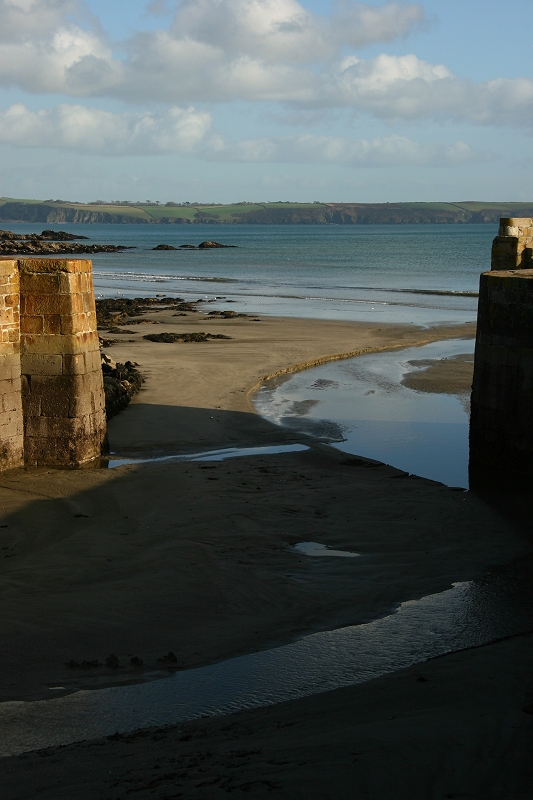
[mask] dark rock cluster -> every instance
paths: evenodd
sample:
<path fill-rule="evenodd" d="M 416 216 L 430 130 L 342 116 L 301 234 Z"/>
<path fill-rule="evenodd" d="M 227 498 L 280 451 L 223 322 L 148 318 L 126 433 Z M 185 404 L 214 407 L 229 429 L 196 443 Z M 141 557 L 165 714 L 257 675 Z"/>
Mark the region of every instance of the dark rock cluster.
<path fill-rule="evenodd" d="M 19 234 L 9 231 L 0 231 L 0 255 L 16 256 L 21 255 L 57 255 L 80 254 L 90 254 L 102 252 L 120 252 L 124 250 L 136 248 L 119 245 L 95 244 L 87 245 L 72 240 L 88 238 L 83 236 L 77 236 L 61 231 L 44 230 L 41 234 Z"/>
<path fill-rule="evenodd" d="M 153 248 L 153 250 L 162 250 L 166 251 L 183 249 L 194 250 L 214 249 L 221 248 L 234 248 L 238 246 L 234 245 L 227 245 L 208 240 L 200 243 L 197 247 L 190 244 L 183 244 L 177 247 L 167 244 L 160 244 Z"/>
<path fill-rule="evenodd" d="M 213 317 L 225 319 L 241 318 L 245 318 L 250 316 L 244 313 L 239 313 L 229 310 L 225 310 L 221 311 L 216 311 L 208 312 L 208 316 Z"/>
<path fill-rule="evenodd" d="M 121 663 L 119 657 L 114 653 L 112 653 L 101 661 L 99 659 L 85 660 L 79 662 L 73 659 L 67 662 L 66 666 L 74 670 L 90 670 L 99 668 L 116 669 L 120 668 L 122 669 L 126 668 L 126 664 Z M 168 653 L 159 658 L 155 659 L 155 664 L 170 667 L 177 664 L 178 660 L 174 652 L 170 651 Z M 134 656 L 130 658 L 129 664 L 133 667 L 144 667 L 144 660 L 138 656 Z M 107 738 L 113 738 L 112 736 Z"/>
<path fill-rule="evenodd" d="M 143 337 L 144 339 L 155 342 L 171 343 L 180 342 L 190 343 L 195 342 L 205 342 L 209 339 L 230 339 L 231 337 L 220 334 L 213 334 L 202 332 L 181 333 L 169 332 L 161 332 L 163 333 L 148 334 Z"/>
<path fill-rule="evenodd" d="M 146 298 L 108 298 L 96 300 L 96 310 L 98 327 L 105 328 L 126 322 L 130 325 L 132 318 L 137 317 L 148 311 L 156 310 L 160 307 L 169 308 L 179 308 L 184 302 L 182 298 L 158 297 L 150 297 Z"/>
<path fill-rule="evenodd" d="M 226 245 L 219 243 L 215 241 L 211 241 L 207 240 L 200 243 L 197 249 L 204 249 L 227 248 L 235 248 L 235 245 Z"/>
<path fill-rule="evenodd" d="M 128 405 L 131 399 L 140 389 L 144 380 L 135 362 L 128 361 L 124 364 L 116 362 L 106 354 L 102 353 L 102 369 L 104 377 L 104 388 L 107 419 L 111 419 Z"/>
<path fill-rule="evenodd" d="M 50 229 L 46 229 L 41 232 L 41 234 L 22 234 L 9 231 L 0 230 L 0 240 L 6 240 L 25 241 L 29 240 L 44 241 L 73 241 L 82 239 L 86 240 L 89 238 L 84 236 L 71 234 L 64 231 L 54 231 Z"/>

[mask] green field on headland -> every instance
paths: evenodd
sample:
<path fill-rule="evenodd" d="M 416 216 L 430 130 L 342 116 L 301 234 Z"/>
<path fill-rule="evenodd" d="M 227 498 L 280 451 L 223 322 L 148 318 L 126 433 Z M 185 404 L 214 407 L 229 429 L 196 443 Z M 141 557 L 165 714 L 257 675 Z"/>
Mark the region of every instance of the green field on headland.
<path fill-rule="evenodd" d="M 58 223 L 104 223 L 137 224 L 171 223 L 176 224 L 433 224 L 497 223 L 500 217 L 533 216 L 533 203 L 490 203 L 470 201 L 452 203 L 436 202 L 394 203 L 300 203 L 278 202 L 261 204 L 243 203 L 225 205 L 138 203 L 121 202 L 105 203 L 100 201 L 86 204 L 55 200 L 43 201 L 2 197 L 0 201 L 0 222 Z"/>

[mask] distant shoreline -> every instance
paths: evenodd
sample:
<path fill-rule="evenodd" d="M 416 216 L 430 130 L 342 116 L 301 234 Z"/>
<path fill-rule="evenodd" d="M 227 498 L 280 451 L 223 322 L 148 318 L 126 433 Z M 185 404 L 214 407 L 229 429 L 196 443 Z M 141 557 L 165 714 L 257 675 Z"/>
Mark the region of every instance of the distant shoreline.
<path fill-rule="evenodd" d="M 529 203 L 441 202 L 397 203 L 242 203 L 227 205 L 132 203 L 75 203 L 58 200 L 47 201 L 0 198 L 0 222 L 60 224 L 211 224 L 222 225 L 245 224 L 280 225 L 294 224 L 305 225 L 334 225 L 477 224 L 497 224 L 501 217 L 533 217 L 533 201 Z"/>

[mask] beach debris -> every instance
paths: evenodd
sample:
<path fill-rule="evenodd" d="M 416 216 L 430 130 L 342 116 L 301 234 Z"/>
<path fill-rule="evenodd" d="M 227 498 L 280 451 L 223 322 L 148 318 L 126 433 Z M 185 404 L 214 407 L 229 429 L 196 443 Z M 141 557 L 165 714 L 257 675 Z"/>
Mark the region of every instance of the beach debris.
<path fill-rule="evenodd" d="M 90 669 L 100 667 L 104 665 L 96 659 L 94 660 L 83 660 L 82 662 L 78 662 L 74 660 L 70 660 L 66 665 L 71 669 Z"/>
<path fill-rule="evenodd" d="M 372 461 L 368 459 L 356 457 L 351 457 L 353 458 L 346 459 L 340 462 L 340 465 L 345 466 L 353 466 L 369 468 L 373 468 L 382 466 L 382 464 L 378 462 Z M 408 472 L 398 477 L 408 477 Z"/>
<path fill-rule="evenodd" d="M 157 659 L 157 662 L 160 663 L 168 662 L 169 663 L 177 663 L 177 656 L 171 651 L 169 651 L 166 655 L 162 657 Z"/>
<path fill-rule="evenodd" d="M 168 343 L 185 342 L 183 343 L 200 342 L 205 342 L 209 339 L 229 339 L 232 337 L 220 334 L 214 334 L 202 332 L 181 333 L 169 332 L 161 332 L 163 333 L 152 334 L 148 334 L 142 337 L 150 341 Z"/>

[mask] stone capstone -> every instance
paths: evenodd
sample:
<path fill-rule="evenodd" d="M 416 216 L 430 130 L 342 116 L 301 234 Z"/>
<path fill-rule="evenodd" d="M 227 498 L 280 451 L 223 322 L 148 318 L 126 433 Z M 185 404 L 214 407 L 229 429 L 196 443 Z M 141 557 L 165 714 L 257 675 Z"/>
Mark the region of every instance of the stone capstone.
<path fill-rule="evenodd" d="M 533 218 L 501 218 L 497 237 L 492 241 L 491 270 L 498 271 L 533 268 Z"/>

